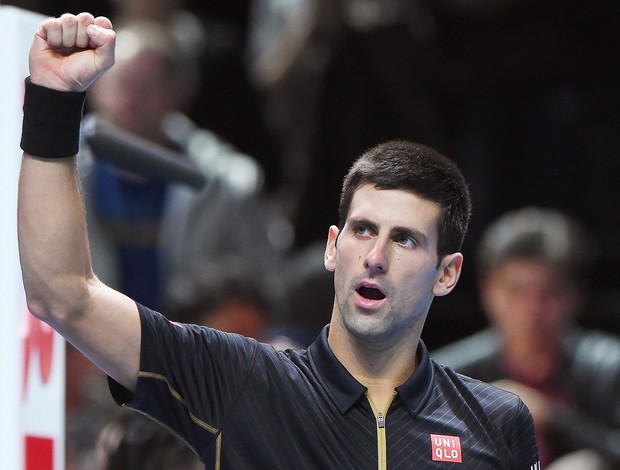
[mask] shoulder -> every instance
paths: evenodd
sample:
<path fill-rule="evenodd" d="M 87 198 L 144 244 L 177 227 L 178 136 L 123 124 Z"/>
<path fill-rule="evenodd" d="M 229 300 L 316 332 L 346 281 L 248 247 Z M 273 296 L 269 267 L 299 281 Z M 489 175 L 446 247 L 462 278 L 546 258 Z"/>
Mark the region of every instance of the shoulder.
<path fill-rule="evenodd" d="M 450 407 L 459 407 L 463 410 L 468 410 L 479 418 L 485 417 L 497 427 L 503 428 L 514 424 L 514 420 L 527 421 L 530 414 L 523 402 L 516 394 L 509 392 L 489 383 L 473 378 L 458 372 L 451 368 L 433 361 L 436 388 Z"/>
<path fill-rule="evenodd" d="M 256 339 L 233 333 L 226 332 L 204 326 L 173 321 L 160 313 L 138 304 L 142 326 L 143 340 L 143 354 L 151 349 L 160 351 L 171 350 L 184 351 L 180 356 L 184 360 L 195 360 L 201 356 L 221 356 L 230 366 L 230 362 L 242 362 L 246 364 L 279 364 L 302 363 L 307 362 L 305 351 L 301 350 L 292 350 L 280 351 L 270 344 L 260 342 Z"/>
<path fill-rule="evenodd" d="M 452 423 L 466 433 L 483 447 L 492 446 L 500 456 L 513 463 L 530 465 L 538 459 L 533 419 L 530 412 L 524 403 L 517 395 L 485 382 L 463 375 L 448 367 L 433 362 L 435 385 L 432 393 L 433 399 L 429 401 L 434 416 L 440 416 L 443 423 Z"/>
<path fill-rule="evenodd" d="M 192 362 L 196 366 L 201 363 L 207 362 L 212 365 L 220 362 L 230 364 L 235 362 L 240 363 L 246 363 L 261 350 L 269 351 L 269 348 L 254 339 L 231 333 L 224 332 L 204 326 L 173 321 L 160 313 L 138 304 L 142 328 L 142 358 L 147 362 L 158 356 L 168 362 Z"/>

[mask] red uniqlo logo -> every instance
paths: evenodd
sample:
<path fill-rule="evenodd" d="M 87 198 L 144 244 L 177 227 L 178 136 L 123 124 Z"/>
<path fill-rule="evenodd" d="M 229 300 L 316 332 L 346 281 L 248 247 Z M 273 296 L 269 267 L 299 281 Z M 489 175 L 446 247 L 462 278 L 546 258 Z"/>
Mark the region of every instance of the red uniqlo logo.
<path fill-rule="evenodd" d="M 430 434 L 432 449 L 432 460 L 435 461 L 456 462 L 461 463 L 462 461 L 460 439 L 458 436 L 451 436 Z"/>

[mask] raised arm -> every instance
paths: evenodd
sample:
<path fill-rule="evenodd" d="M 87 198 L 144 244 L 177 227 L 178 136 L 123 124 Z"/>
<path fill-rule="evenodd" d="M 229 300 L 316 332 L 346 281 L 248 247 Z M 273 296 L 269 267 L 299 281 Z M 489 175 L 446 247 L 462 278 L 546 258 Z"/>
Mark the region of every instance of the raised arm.
<path fill-rule="evenodd" d="M 20 176 L 18 199 L 18 235 L 21 266 L 28 307 L 34 315 L 49 324 L 114 379 L 130 390 L 135 389 L 139 364 L 140 342 L 140 325 L 137 307 L 132 300 L 106 286 L 97 279 L 92 271 L 83 206 L 77 176 L 75 157 L 83 92 L 114 63 L 115 34 L 109 19 L 83 13 L 45 20 L 35 35 L 29 57 L 31 84 L 27 84 L 22 141 L 24 152 Z"/>

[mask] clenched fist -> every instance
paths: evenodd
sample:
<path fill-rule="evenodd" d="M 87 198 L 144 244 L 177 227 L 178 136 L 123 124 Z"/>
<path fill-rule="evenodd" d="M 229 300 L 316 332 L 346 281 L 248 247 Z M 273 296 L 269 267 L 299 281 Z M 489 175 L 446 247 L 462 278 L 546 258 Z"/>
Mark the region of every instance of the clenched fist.
<path fill-rule="evenodd" d="M 116 37 L 109 19 L 102 17 L 95 17 L 89 13 L 81 13 L 77 15 L 65 14 L 58 18 L 48 18 L 40 26 L 35 34 L 29 57 L 30 77 L 34 84 L 62 91 L 83 92 L 114 64 L 114 49 Z"/>

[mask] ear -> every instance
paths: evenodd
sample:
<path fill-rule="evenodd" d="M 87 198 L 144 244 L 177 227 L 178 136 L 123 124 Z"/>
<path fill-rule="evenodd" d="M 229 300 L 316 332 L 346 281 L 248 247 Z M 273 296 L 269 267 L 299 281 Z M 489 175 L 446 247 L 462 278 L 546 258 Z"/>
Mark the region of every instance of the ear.
<path fill-rule="evenodd" d="M 433 294 L 436 296 L 443 296 L 451 292 L 454 287 L 455 287 L 460 276 L 463 260 L 463 255 L 457 252 L 444 256 L 438 269 L 438 277 L 433 288 Z"/>
<path fill-rule="evenodd" d="M 329 229 L 328 237 L 325 251 L 324 260 L 324 264 L 326 269 L 333 272 L 336 267 L 336 244 L 339 232 L 339 229 L 335 225 L 331 225 Z"/>

